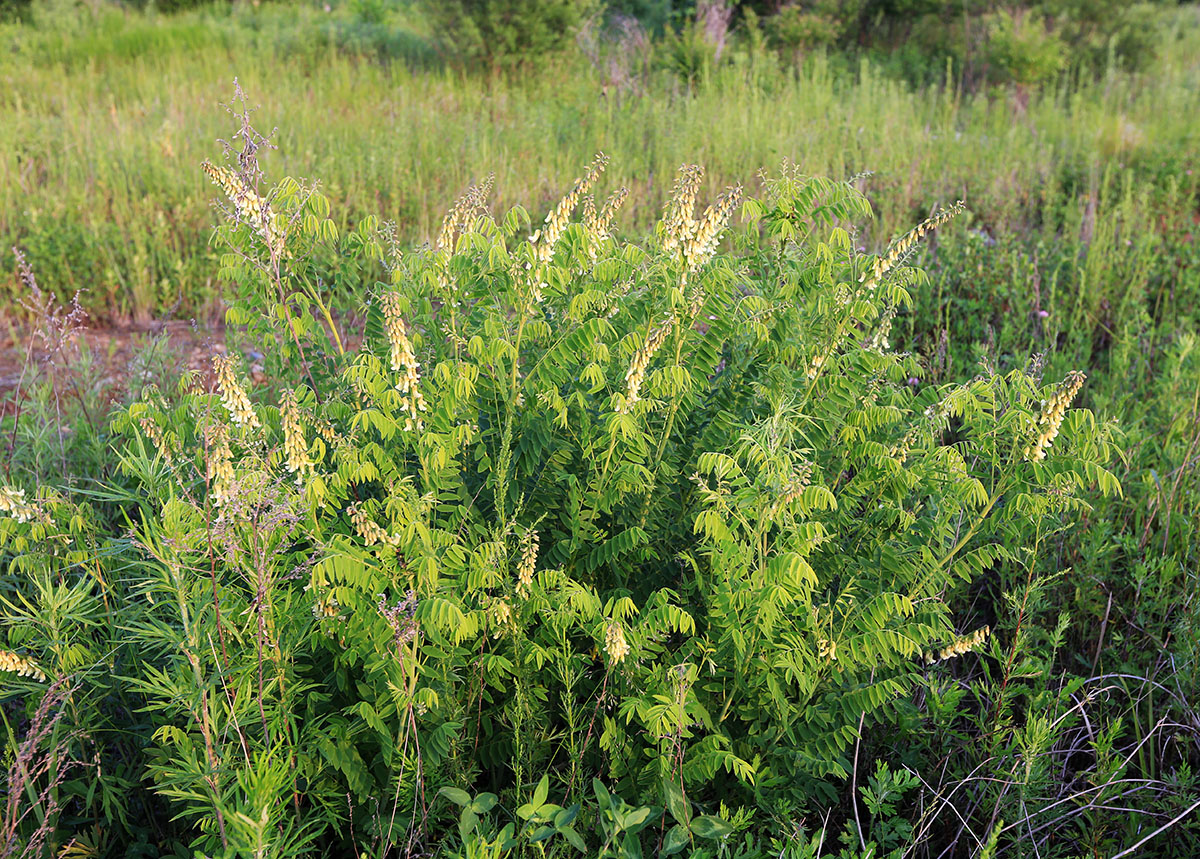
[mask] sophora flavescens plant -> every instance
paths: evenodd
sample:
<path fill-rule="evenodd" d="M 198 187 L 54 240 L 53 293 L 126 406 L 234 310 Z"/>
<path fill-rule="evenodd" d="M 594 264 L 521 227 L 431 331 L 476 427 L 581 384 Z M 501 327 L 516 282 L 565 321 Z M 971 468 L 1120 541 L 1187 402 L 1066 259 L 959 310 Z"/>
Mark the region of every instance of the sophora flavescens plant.
<path fill-rule="evenodd" d="M 877 257 L 858 252 L 851 231 L 870 209 L 854 186 L 785 170 L 753 201 L 736 186 L 700 207 L 701 168 L 681 168 L 657 231 L 643 242 L 616 237 L 624 191 L 601 194 L 608 161 L 599 156 L 540 225 L 519 208 L 492 216 L 489 179 L 466 192 L 429 246 L 403 251 L 373 219 L 339 235 L 320 192 L 290 179 L 249 199 L 235 172 L 219 175 L 236 196 L 215 238 L 237 299 L 229 315 L 279 359 L 256 388 L 237 357 L 214 359 L 215 391 L 187 384 L 169 398 L 154 392 L 119 416 L 130 528 L 120 580 L 123 646 L 137 648 L 123 682 L 149 715 L 145 768 L 200 850 L 303 850 L 313 843 L 402 845 L 453 837 L 438 788 L 488 790 L 514 810 L 547 773 L 559 797 L 586 802 L 596 776 L 631 801 L 664 804 L 664 783 L 702 808 L 753 804 L 782 816 L 822 806 L 842 791 L 859 731 L 904 719 L 914 686 L 968 635 L 947 607 L 950 595 L 1005 563 L 1035 523 L 1069 523 L 1084 484 L 1114 491 L 1105 436 L 1088 411 L 1067 407 L 1082 378 L 1047 386 L 1028 372 L 986 373 L 959 387 L 925 386 L 918 358 L 890 350 L 887 326 L 912 308 L 907 287 L 923 275 L 906 264 L 916 242 L 957 210 L 940 212 Z M 328 269 L 380 273 L 359 315 L 337 318 L 318 286 Z M 35 633 L 21 642 L 48 677 L 69 669 Z M 0 540 L 49 525 L 23 521 L 0 515 Z"/>

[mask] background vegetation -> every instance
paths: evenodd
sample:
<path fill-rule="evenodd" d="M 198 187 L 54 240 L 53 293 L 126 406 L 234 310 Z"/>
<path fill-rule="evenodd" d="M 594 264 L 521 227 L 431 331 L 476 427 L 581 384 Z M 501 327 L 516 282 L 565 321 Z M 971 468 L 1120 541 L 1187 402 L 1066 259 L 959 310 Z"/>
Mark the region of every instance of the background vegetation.
<path fill-rule="evenodd" d="M 0 28 L 0 238 L 20 251 L 3 289 L 16 362 L 4 375 L 0 549 L 7 776 L 2 855 L 398 855 L 428 849 L 461 856 L 680 853 L 723 856 L 1196 855 L 1197 692 L 1200 387 L 1197 248 L 1197 8 L 1175 5 L 886 3 L 560 5 L 501 39 L 477 39 L 524 3 L 464 3 L 453 21 L 416 5 L 360 2 L 336 7 L 209 5 L 178 13 L 32 5 Z M 117 366 L 75 334 L 87 315 L 111 324 L 174 315 L 227 324 L 192 371 L 165 335 Z M 600 149 L 612 162 L 559 205 Z M 229 95 L 235 74 L 257 111 Z"/>

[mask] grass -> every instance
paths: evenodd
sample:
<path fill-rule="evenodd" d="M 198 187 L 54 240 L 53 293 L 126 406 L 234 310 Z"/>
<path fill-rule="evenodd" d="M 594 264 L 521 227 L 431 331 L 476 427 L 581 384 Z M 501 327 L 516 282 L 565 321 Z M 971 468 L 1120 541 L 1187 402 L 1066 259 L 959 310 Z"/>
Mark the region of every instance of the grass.
<path fill-rule="evenodd" d="M 352 7 L 328 13 L 306 7 L 238 7 L 232 11 L 205 10 L 168 18 L 106 11 L 72 26 L 8 26 L 0 30 L 0 243 L 23 245 L 46 285 L 65 297 L 79 289 L 90 312 L 116 320 L 144 320 L 170 309 L 186 315 L 212 314 L 219 291 L 208 243 L 215 192 L 197 166 L 214 155 L 229 123 L 224 109 L 235 75 L 260 109 L 258 124 L 278 127 L 277 151 L 265 160 L 269 176 L 319 176 L 345 227 L 369 212 L 394 219 L 404 242 L 429 240 L 449 196 L 483 174 L 497 172 L 497 209 L 517 202 L 546 206 L 599 150 L 613 157 L 612 176 L 632 189 L 620 227 L 636 232 L 648 228 L 660 207 L 663 182 L 685 160 L 708 167 L 706 195 L 788 158 L 813 174 L 838 176 L 873 170 L 868 187 L 884 235 L 865 237 L 872 246 L 941 205 L 965 198 L 979 228 L 1052 234 L 1094 207 L 1100 184 L 1126 176 L 1155 190 L 1146 205 L 1174 189 L 1183 199 L 1194 200 L 1200 177 L 1194 168 L 1200 95 L 1200 24 L 1195 7 L 1178 9 L 1157 65 L 1143 76 L 1113 74 L 1095 83 L 1064 82 L 1020 105 L 1008 94 L 966 94 L 940 88 L 912 90 L 864 63 L 847 73 L 827 58 L 813 57 L 800 68 L 781 68 L 772 56 L 744 51 L 689 88 L 667 71 L 650 71 L 631 92 L 605 86 L 604 75 L 573 55 L 514 81 L 469 77 L 438 66 L 402 11 L 383 22 L 361 20 Z M 17 290 L 15 276 L 1 288 Z"/>

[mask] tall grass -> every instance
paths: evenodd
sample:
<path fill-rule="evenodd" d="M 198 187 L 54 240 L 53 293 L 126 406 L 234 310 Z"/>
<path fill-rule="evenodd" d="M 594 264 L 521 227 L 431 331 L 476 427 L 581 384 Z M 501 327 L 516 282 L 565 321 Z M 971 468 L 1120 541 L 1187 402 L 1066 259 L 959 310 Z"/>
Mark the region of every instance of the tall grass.
<path fill-rule="evenodd" d="M 504 81 L 465 76 L 438 66 L 406 18 L 367 25 L 354 12 L 262 7 L 157 18 L 111 12 L 67 26 L 57 17 L 41 24 L 0 28 L 0 246 L 22 244 L 46 284 L 65 294 L 85 288 L 84 305 L 115 318 L 145 318 L 175 305 L 192 315 L 212 308 L 217 287 L 207 246 L 213 190 L 197 167 L 228 124 L 223 108 L 235 75 L 261 109 L 262 123 L 278 125 L 277 150 L 264 161 L 269 175 L 320 175 L 344 227 L 375 211 L 394 219 L 404 242 L 428 241 L 438 226 L 442 200 L 488 171 L 497 170 L 497 204 L 548 204 L 597 150 L 611 154 L 631 192 L 623 227 L 645 230 L 661 204 L 661 181 L 687 160 L 703 160 L 709 167 L 707 193 L 789 157 L 809 173 L 839 176 L 874 170 L 867 188 L 879 216 L 873 247 L 940 204 L 961 198 L 989 231 L 1055 231 L 1094 212 L 1100 182 L 1124 175 L 1192 201 L 1197 191 L 1195 117 L 1200 110 L 1200 31 L 1196 8 L 1180 9 L 1157 66 L 1141 77 L 1114 73 L 1097 82 L 1066 81 L 1020 105 L 1004 93 L 967 95 L 945 88 L 911 90 L 864 63 L 847 73 L 822 56 L 786 69 L 771 55 L 745 50 L 689 87 L 665 70 L 648 72 L 635 91 L 619 91 L 579 56 L 563 56 L 537 73 Z"/>

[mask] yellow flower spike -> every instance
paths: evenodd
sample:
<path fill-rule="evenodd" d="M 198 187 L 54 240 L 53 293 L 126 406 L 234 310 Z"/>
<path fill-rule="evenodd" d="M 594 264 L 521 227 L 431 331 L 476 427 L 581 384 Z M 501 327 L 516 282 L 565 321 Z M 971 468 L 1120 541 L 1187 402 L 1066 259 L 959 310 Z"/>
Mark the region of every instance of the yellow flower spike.
<path fill-rule="evenodd" d="M 206 477 L 210 482 L 210 491 L 215 504 L 222 505 L 230 498 L 234 477 L 232 454 L 226 429 L 222 426 L 210 426 L 206 431 L 207 456 L 206 461 Z"/>
<path fill-rule="evenodd" d="M 262 237 L 275 256 L 286 256 L 285 242 L 286 237 L 277 227 L 266 201 L 249 187 L 234 171 L 227 167 L 218 167 L 206 160 L 201 165 L 202 170 L 221 188 L 234 204 L 236 217 L 240 220 L 250 224 Z"/>
<path fill-rule="evenodd" d="M 19 523 L 24 523 L 45 516 L 38 506 L 25 501 L 25 490 L 3 485 L 0 489 L 0 513 L 4 513 L 14 519 Z"/>
<path fill-rule="evenodd" d="M 407 335 L 399 307 L 399 297 L 394 293 L 387 292 L 380 295 L 380 305 L 390 349 L 389 357 L 391 369 L 400 375 L 396 387 L 404 396 L 400 409 L 405 415 L 404 431 L 423 430 L 423 422 L 420 416 L 428 408 L 420 388 L 419 367 L 412 344 Z"/>
<path fill-rule="evenodd" d="M 539 538 L 536 531 L 530 530 L 522 534 L 520 544 L 520 557 L 517 570 L 518 576 L 517 593 L 523 597 L 528 596 L 534 577 L 539 547 Z"/>
<path fill-rule="evenodd" d="M 0 650 L 0 671 L 15 673 L 19 676 L 30 678 L 38 682 L 45 682 L 47 678 L 45 674 L 34 661 L 10 651 Z"/>
<path fill-rule="evenodd" d="M 295 392 L 289 389 L 284 389 L 280 409 L 284 435 L 285 468 L 295 475 L 298 484 L 302 483 L 303 477 L 313 471 L 313 464 L 308 454 L 308 447 Z"/>
<path fill-rule="evenodd" d="M 623 661 L 630 652 L 630 648 L 626 640 L 622 627 L 619 622 L 613 621 L 607 624 L 605 631 L 605 644 L 604 649 L 610 660 L 615 665 Z"/>
<path fill-rule="evenodd" d="M 655 353 L 660 349 L 673 327 L 675 320 L 673 316 L 668 318 L 659 328 L 652 332 L 645 343 L 635 352 L 629 369 L 626 374 L 627 389 L 624 401 L 617 411 L 622 414 L 628 414 L 636 403 L 640 401 L 640 388 L 644 380 L 646 370 Z"/>
<path fill-rule="evenodd" d="M 1037 462 L 1044 460 L 1048 449 L 1057 437 L 1068 407 L 1078 393 L 1086 379 L 1086 375 L 1078 371 L 1071 371 L 1056 389 L 1044 406 L 1036 422 L 1037 433 L 1031 445 L 1026 447 L 1024 453 L 1027 460 Z"/>
<path fill-rule="evenodd" d="M 250 428 L 260 427 L 260 422 L 245 391 L 237 380 L 233 357 L 213 355 L 212 362 L 222 402 L 229 412 L 233 423 Z"/>
<path fill-rule="evenodd" d="M 869 291 L 875 289 L 883 278 L 911 248 L 917 241 L 931 231 L 943 225 L 966 208 L 965 204 L 960 200 L 948 209 L 943 210 L 928 218 L 895 242 L 883 257 L 876 259 L 869 274 L 864 272 L 860 279 L 861 286 Z"/>

